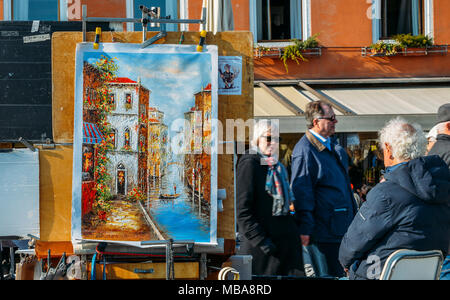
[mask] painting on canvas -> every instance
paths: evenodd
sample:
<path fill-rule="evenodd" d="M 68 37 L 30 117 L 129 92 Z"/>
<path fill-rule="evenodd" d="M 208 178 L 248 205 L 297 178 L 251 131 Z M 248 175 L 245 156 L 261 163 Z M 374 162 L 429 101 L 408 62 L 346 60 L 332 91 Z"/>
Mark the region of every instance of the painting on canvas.
<path fill-rule="evenodd" d="M 73 202 L 72 217 L 72 239 L 87 240 L 132 242 L 162 240 L 190 240 L 200 243 L 216 243 L 216 217 L 217 161 L 210 148 L 215 136 L 211 126 L 211 120 L 217 117 L 217 47 L 209 45 L 203 53 L 196 52 L 194 46 L 180 45 L 153 45 L 147 49 L 140 49 L 138 44 L 102 44 L 99 50 L 92 49 L 92 44 L 81 44 L 77 45 L 76 62 Z"/>

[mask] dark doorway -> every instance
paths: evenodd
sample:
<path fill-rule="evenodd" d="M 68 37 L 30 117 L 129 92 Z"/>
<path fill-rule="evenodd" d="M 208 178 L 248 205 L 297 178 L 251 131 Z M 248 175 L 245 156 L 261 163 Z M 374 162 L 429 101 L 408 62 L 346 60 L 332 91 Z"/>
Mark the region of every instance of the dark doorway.
<path fill-rule="evenodd" d="M 125 167 L 121 164 L 119 164 L 117 168 L 117 194 L 120 195 L 125 195 L 126 193 L 126 172 Z"/>

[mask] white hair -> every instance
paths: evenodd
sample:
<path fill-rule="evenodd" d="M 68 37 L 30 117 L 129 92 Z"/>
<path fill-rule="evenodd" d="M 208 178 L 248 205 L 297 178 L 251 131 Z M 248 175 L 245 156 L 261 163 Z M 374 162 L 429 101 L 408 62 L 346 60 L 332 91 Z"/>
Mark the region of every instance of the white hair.
<path fill-rule="evenodd" d="M 394 158 L 407 161 L 407 160 L 411 160 L 419 157 L 425 155 L 427 144 L 427 140 L 421 126 L 416 123 L 410 123 L 402 118 L 398 117 L 391 120 L 383 127 L 379 133 L 379 139 L 382 147 L 385 149 L 385 144 L 389 144 L 392 148 L 392 154 Z"/>
<path fill-rule="evenodd" d="M 254 148 L 258 147 L 258 142 L 259 138 L 263 136 L 266 132 L 270 130 L 271 131 L 271 135 L 275 136 L 279 136 L 279 125 L 278 127 L 279 120 L 274 120 L 262 119 L 258 121 L 255 121 L 253 128 L 253 133 L 252 138 L 250 142 L 250 145 Z"/>

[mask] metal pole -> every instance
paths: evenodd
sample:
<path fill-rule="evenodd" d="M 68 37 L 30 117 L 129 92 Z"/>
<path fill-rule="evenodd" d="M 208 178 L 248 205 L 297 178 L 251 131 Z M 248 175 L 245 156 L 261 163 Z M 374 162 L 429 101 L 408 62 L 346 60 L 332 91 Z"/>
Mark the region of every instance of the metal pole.
<path fill-rule="evenodd" d="M 201 174 L 201 170 L 199 167 L 199 176 L 198 193 L 199 201 L 198 199 L 199 211 L 199 217 L 201 214 L 201 177 L 202 179 Z"/>
<path fill-rule="evenodd" d="M 86 31 L 87 13 L 87 5 L 82 5 L 82 28 L 83 36 L 82 41 L 85 42 L 86 42 Z"/>
<path fill-rule="evenodd" d="M 156 23 L 173 24 L 203 24 L 204 22 L 203 20 L 199 19 L 163 19 L 159 18 L 157 19 L 151 18 L 147 18 L 148 22 Z M 129 23 L 127 22 L 136 23 L 141 23 L 141 19 L 137 18 L 116 18 L 94 17 L 86 17 L 85 20 L 87 22 L 124 22 Z"/>
<path fill-rule="evenodd" d="M 192 169 L 192 186 L 191 184 L 192 192 L 192 205 L 194 205 L 195 201 L 195 169 L 193 165 L 193 162 L 192 164 L 193 168 Z"/>

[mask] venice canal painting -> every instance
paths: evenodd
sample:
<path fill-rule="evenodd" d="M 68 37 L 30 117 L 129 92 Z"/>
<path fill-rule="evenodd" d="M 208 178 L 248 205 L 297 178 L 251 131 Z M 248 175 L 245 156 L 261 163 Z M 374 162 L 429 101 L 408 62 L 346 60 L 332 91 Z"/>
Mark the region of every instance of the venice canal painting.
<path fill-rule="evenodd" d="M 82 240 L 115 241 L 131 242 L 161 240 L 191 240 L 197 243 L 216 243 L 216 221 L 216 181 L 217 163 L 210 150 L 212 137 L 211 120 L 216 117 L 217 81 L 212 80 L 217 77 L 214 66 L 217 62 L 217 48 L 200 53 L 196 52 L 192 48 L 174 45 L 154 45 L 148 50 L 140 50 L 138 45 L 105 44 L 104 48 L 96 51 L 86 45 L 77 47 L 74 158 L 74 172 L 72 222 L 72 237 Z"/>

